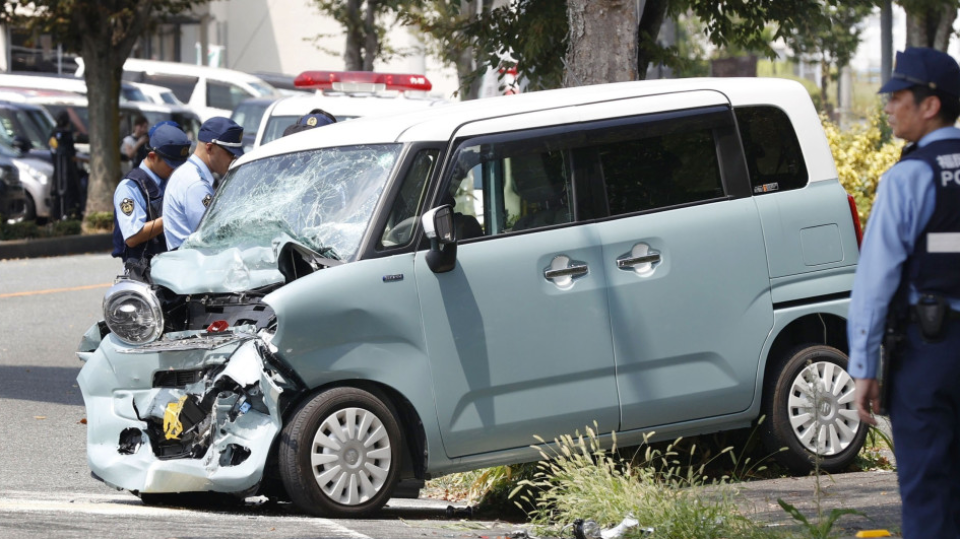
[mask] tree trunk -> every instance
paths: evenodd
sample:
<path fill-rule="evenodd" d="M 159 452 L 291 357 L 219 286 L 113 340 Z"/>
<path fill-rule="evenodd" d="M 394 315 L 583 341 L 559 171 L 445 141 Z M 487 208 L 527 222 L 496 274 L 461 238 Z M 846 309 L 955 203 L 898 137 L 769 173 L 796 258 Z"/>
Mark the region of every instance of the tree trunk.
<path fill-rule="evenodd" d="M 462 101 L 475 99 L 479 98 L 479 92 L 482 81 L 482 77 L 471 77 L 476 67 L 473 47 L 464 47 L 459 51 L 456 61 L 456 67 L 460 84 L 460 98 Z M 465 20 L 470 21 L 474 20 L 477 16 L 477 0 L 461 0 L 460 5 L 460 17 Z M 469 85 L 465 82 L 470 80 Z"/>
<path fill-rule="evenodd" d="M 373 71 L 374 67 L 374 62 L 377 57 L 379 46 L 379 38 L 376 26 L 376 16 L 379 2 L 376 0 L 367 0 L 363 29 L 364 35 L 364 44 L 363 71 Z"/>
<path fill-rule="evenodd" d="M 668 8 L 669 0 L 646 0 L 639 23 L 637 53 L 637 67 L 638 77 L 641 81 L 646 78 L 648 68 L 654 56 L 657 46 L 657 39 Z"/>
<path fill-rule="evenodd" d="M 907 11 L 907 29 L 906 42 L 908 47 L 927 47 L 946 52 L 952 32 L 953 24 L 958 14 L 957 4 L 952 2 L 939 7 Z"/>
<path fill-rule="evenodd" d="M 87 88 L 90 148 L 90 173 L 86 209 L 86 217 L 96 212 L 113 212 L 113 193 L 120 179 L 120 157 L 119 108 L 120 86 L 123 65 L 138 37 L 143 34 L 154 5 L 153 0 L 140 0 L 131 10 L 128 18 L 110 18 L 110 13 L 104 9 L 98 11 L 88 10 L 75 12 L 73 21 L 80 30 L 82 36 L 80 50 L 85 65 L 84 76 Z"/>
<path fill-rule="evenodd" d="M 563 80 L 563 87 L 569 87 L 611 82 L 637 80 L 638 13 L 636 0 L 567 0 L 567 10 L 570 35 Z"/>
<path fill-rule="evenodd" d="M 345 52 L 344 53 L 345 69 L 348 71 L 359 71 L 363 70 L 363 61 L 361 52 L 363 44 L 363 40 L 362 23 L 360 14 L 360 10 L 363 0 L 347 0 L 346 5 L 346 25 L 347 31 Z"/>
<path fill-rule="evenodd" d="M 82 52 L 85 67 L 84 75 L 88 90 L 88 125 L 90 137 L 90 173 L 87 202 L 87 214 L 94 212 L 113 212 L 113 193 L 121 177 L 120 162 L 119 103 L 122 66 L 126 57 L 119 58 L 115 50 L 93 50 L 85 41 Z"/>

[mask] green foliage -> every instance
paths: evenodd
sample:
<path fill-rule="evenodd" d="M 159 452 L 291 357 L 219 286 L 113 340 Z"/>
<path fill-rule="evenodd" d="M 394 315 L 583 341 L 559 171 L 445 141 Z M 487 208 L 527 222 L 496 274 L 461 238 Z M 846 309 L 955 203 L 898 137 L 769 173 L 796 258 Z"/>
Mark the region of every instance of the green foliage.
<path fill-rule="evenodd" d="M 88 212 L 85 217 L 86 225 L 91 229 L 99 231 L 105 231 L 109 232 L 113 230 L 114 220 L 114 216 L 113 212 Z"/>
<path fill-rule="evenodd" d="M 682 465 L 676 449 L 679 439 L 662 450 L 647 446 L 642 455 L 638 450 L 637 459 L 622 460 L 616 457 L 615 450 L 603 450 L 594 430 L 588 428 L 585 435 L 564 436 L 554 440 L 554 445 L 538 447 L 543 458 L 534 477 L 521 482 L 512 494 L 519 506 L 527 510 L 532 523 L 555 535 L 578 518 L 590 518 L 605 528 L 614 526 L 627 516 L 637 519 L 643 527 L 654 527 L 657 538 L 684 539 L 734 537 L 758 537 L 771 535 L 740 514 L 732 497 L 733 493 L 722 480 L 708 481 L 702 474 L 703 466 Z"/>
<path fill-rule="evenodd" d="M 780 506 L 793 518 L 801 524 L 812 539 L 827 539 L 832 537 L 832 529 L 836 521 L 841 517 L 845 515 L 854 515 L 867 516 L 861 512 L 854 509 L 844 508 L 831 510 L 826 519 L 819 519 L 815 522 L 811 522 L 797 509 L 792 505 L 779 498 L 777 500 Z"/>
<path fill-rule="evenodd" d="M 34 221 L 25 221 L 11 224 L 5 222 L 0 222 L 0 240 L 12 240 L 46 238 L 60 237 L 73 235 L 77 235 L 81 233 L 81 222 L 76 220 L 67 220 L 63 221 L 55 221 L 43 226 L 38 226 Z"/>
<path fill-rule="evenodd" d="M 837 168 L 840 182 L 848 193 L 852 195 L 856 201 L 862 226 L 866 226 L 881 176 L 887 170 L 898 161 L 902 143 L 890 140 L 889 131 L 885 131 L 886 123 L 878 110 L 867 123 L 855 126 L 845 131 L 840 130 L 837 125 L 824 118 L 823 125 Z"/>

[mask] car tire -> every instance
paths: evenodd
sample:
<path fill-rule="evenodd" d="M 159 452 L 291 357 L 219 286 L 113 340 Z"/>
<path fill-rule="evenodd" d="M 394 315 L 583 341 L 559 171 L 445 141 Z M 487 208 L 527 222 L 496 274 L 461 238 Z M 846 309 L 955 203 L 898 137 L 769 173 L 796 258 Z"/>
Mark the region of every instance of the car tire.
<path fill-rule="evenodd" d="M 343 387 L 325 391 L 302 403 L 282 430 L 278 452 L 281 477 L 291 500 L 302 510 L 315 516 L 330 517 L 360 517 L 375 512 L 388 501 L 396 485 L 401 463 L 401 432 L 394 412 L 387 399 L 364 390 L 350 387 Z"/>
<path fill-rule="evenodd" d="M 36 205 L 34 199 L 29 193 L 25 193 L 25 209 L 23 221 L 26 222 L 34 222 L 37 218 Z"/>
<path fill-rule="evenodd" d="M 775 455 L 776 460 L 795 473 L 806 475 L 817 468 L 832 474 L 841 471 L 851 464 L 861 449 L 869 426 L 859 421 L 855 401 L 855 381 L 846 371 L 848 359 L 844 353 L 833 347 L 814 344 L 806 344 L 794 348 L 785 354 L 773 374 L 765 382 L 762 411 L 766 419 L 761 426 L 761 435 L 767 450 Z"/>

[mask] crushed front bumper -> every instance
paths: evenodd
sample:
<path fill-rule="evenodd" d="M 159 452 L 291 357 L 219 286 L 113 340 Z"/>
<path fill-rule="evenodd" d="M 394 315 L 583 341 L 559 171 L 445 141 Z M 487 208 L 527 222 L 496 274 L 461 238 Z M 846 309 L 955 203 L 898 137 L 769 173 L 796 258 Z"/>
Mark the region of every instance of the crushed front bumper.
<path fill-rule="evenodd" d="M 147 346 L 129 347 L 97 325 L 92 326 L 83 339 L 77 354 L 85 363 L 77 379 L 86 405 L 88 430 L 87 443 L 88 462 L 93 474 L 111 486 L 141 493 L 216 492 L 247 494 L 254 492 L 261 481 L 271 445 L 281 427 L 280 393 L 295 390 L 295 384 L 287 380 L 272 362 L 268 333 L 255 334 L 253 327 L 235 328 L 216 334 L 195 331 L 173 334 Z"/>

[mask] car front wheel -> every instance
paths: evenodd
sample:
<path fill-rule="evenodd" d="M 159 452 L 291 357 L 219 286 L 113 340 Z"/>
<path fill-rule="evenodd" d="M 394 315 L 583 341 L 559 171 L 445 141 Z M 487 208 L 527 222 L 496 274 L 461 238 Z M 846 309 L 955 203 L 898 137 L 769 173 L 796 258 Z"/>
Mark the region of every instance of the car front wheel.
<path fill-rule="evenodd" d="M 343 387 L 321 392 L 300 406 L 282 432 L 278 456 L 283 483 L 293 502 L 301 509 L 313 515 L 327 517 L 355 517 L 367 515 L 381 508 L 389 498 L 396 484 L 401 462 L 401 433 L 392 408 L 385 399 L 357 388 Z"/>
<path fill-rule="evenodd" d="M 795 348 L 784 357 L 775 376 L 769 378 L 764 389 L 763 412 L 767 419 L 761 430 L 766 448 L 775 453 L 778 461 L 796 473 L 810 473 L 818 464 L 821 470 L 832 473 L 841 471 L 852 463 L 861 449 L 869 426 L 860 422 L 855 403 L 855 380 L 846 372 L 847 356 L 838 349 L 823 345 L 808 344 Z"/>

